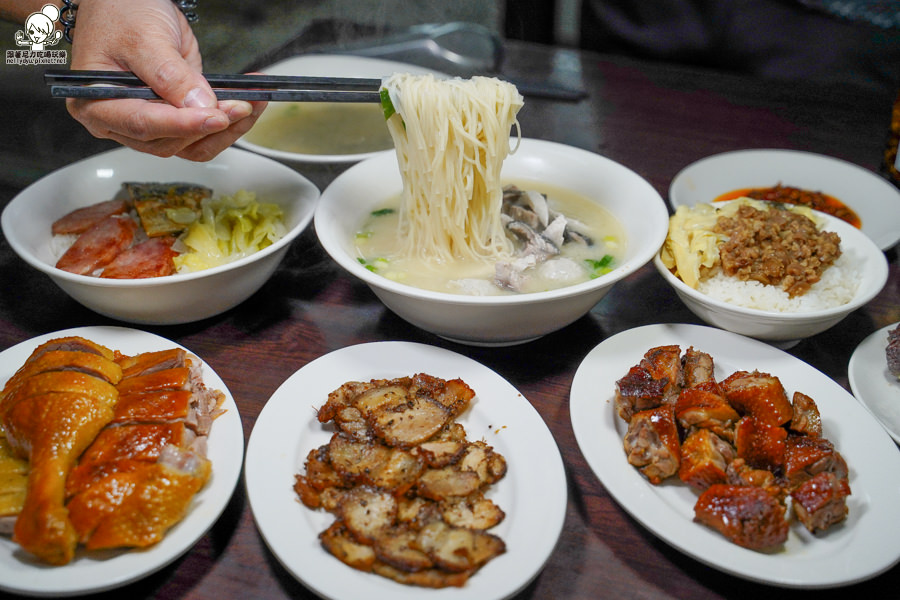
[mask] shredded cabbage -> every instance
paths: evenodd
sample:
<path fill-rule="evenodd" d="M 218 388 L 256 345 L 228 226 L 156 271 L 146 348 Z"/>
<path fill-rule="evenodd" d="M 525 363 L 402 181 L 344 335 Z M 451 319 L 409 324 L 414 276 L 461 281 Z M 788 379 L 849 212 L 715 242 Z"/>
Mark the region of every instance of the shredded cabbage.
<path fill-rule="evenodd" d="M 241 190 L 231 196 L 206 199 L 202 202 L 200 218 L 190 225 L 180 240 L 186 250 L 173 259 L 179 272 L 197 271 L 225 264 L 252 254 L 274 243 L 286 233 L 283 211 L 277 204 L 258 202 L 254 192 Z"/>

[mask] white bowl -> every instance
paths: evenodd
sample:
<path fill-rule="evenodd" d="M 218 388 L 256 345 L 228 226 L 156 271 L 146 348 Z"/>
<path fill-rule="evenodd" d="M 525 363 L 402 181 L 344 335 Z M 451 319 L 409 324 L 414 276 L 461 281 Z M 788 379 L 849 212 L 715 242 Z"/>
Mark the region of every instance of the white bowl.
<path fill-rule="evenodd" d="M 789 347 L 804 339 L 829 329 L 855 310 L 866 304 L 882 290 L 888 278 L 888 263 L 884 254 L 872 240 L 858 229 L 839 219 L 823 213 L 817 213 L 825 222 L 824 229 L 837 232 L 841 238 L 841 251 L 850 254 L 861 262 L 860 281 L 856 294 L 850 302 L 841 306 L 816 311 L 786 313 L 747 308 L 717 300 L 690 287 L 669 271 L 662 262 L 658 252 L 653 261 L 655 266 L 690 311 L 707 323 L 725 330 L 771 343 L 783 348 Z"/>
<path fill-rule="evenodd" d="M 380 79 L 398 72 L 417 74 L 432 73 L 438 75 L 444 75 L 433 70 L 409 64 L 393 61 L 367 57 L 344 55 L 310 54 L 283 60 L 260 70 L 269 75 L 333 77 L 368 78 Z M 311 163 L 345 164 L 354 163 L 382 152 L 393 152 L 392 147 L 377 151 L 363 151 L 344 154 L 308 154 L 275 149 L 248 141 L 247 136 L 252 134 L 253 128 L 245 136 L 236 141 L 236 145 L 246 149 L 295 166 Z M 272 110 L 263 113 L 254 128 L 265 122 Z M 340 105 L 336 105 L 336 109 L 340 110 Z"/>
<path fill-rule="evenodd" d="M 275 270 L 291 243 L 306 227 L 312 219 L 320 192 L 312 183 L 291 169 L 267 158 L 231 147 L 210 162 L 200 163 L 174 158 L 164 159 L 122 148 L 96 155 L 57 170 L 33 183 L 13 198 L 2 213 L 2 230 L 14 251 L 29 264 L 49 277 L 76 301 L 101 314 L 128 322 L 142 324 L 175 324 L 195 321 L 221 313 L 244 301 L 261 287 Z M 231 195 L 242 189 L 256 192 L 260 201 L 273 202 L 283 207 L 287 232 L 283 238 L 259 252 L 229 264 L 197 272 L 145 279 L 106 279 L 70 273 L 56 268 L 51 241 L 51 224 L 58 218 L 76 208 L 115 197 L 123 181 L 162 182 L 181 181 L 205 185 L 213 189 L 215 195 Z"/>
<path fill-rule="evenodd" d="M 770 187 L 778 184 L 821 192 L 835 197 L 857 213 L 862 222 L 862 231 L 871 237 L 882 250 L 887 250 L 900 241 L 900 191 L 879 175 L 852 163 L 825 155 L 792 150 L 753 149 L 722 153 L 699 160 L 681 170 L 672 180 L 669 191 L 669 198 L 673 208 L 683 205 L 691 206 L 700 203 L 711 203 L 720 195 L 737 189 Z"/>
<path fill-rule="evenodd" d="M 591 152 L 547 141 L 523 139 L 517 152 L 506 159 L 502 173 L 504 179 L 539 181 L 595 199 L 618 219 L 626 233 L 627 251 L 619 266 L 609 273 L 590 281 L 551 291 L 505 296 L 472 296 L 430 291 L 396 282 L 371 272 L 358 262 L 354 254 L 353 239 L 367 214 L 401 192 L 402 182 L 395 154 L 380 155 L 355 165 L 336 178 L 324 191 L 315 215 L 316 231 L 324 248 L 348 272 L 365 282 L 391 311 L 414 325 L 447 339 L 471 345 L 499 346 L 526 342 L 562 328 L 586 314 L 617 282 L 647 264 L 658 251 L 667 234 L 668 214 L 664 201 L 650 184 L 628 168 Z"/>

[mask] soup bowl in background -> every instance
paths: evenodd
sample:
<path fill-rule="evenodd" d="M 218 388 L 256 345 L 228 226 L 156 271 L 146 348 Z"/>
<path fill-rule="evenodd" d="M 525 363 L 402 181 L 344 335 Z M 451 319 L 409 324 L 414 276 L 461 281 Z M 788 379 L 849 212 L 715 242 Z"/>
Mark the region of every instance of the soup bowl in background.
<path fill-rule="evenodd" d="M 374 103 L 276 103 L 272 102 L 254 125 L 235 145 L 296 167 L 306 168 L 328 164 L 351 164 L 385 151 L 392 151 L 393 146 L 380 104 Z M 371 78 L 379 79 L 400 72 L 404 73 L 445 75 L 423 67 L 399 62 L 368 57 L 344 55 L 309 54 L 283 60 L 261 70 L 266 74 L 284 76 Z"/>
<path fill-rule="evenodd" d="M 500 346 L 527 342 L 562 328 L 583 316 L 612 289 L 616 282 L 633 273 L 653 259 L 667 235 L 668 213 L 665 202 L 650 184 L 630 169 L 594 153 L 557 143 L 523 138 L 517 150 L 506 159 L 501 175 L 506 182 L 532 181 L 579 194 L 598 203 L 616 218 L 624 231 L 626 247 L 623 257 L 612 271 L 589 281 L 549 291 L 491 296 L 475 296 L 425 290 L 392 280 L 370 271 L 357 260 L 353 239 L 368 214 L 401 193 L 402 185 L 396 154 L 386 153 L 363 161 L 351 167 L 335 179 L 324 191 L 315 215 L 316 232 L 324 248 L 339 265 L 369 286 L 386 307 L 411 324 L 446 339 L 469 345 Z"/>
<path fill-rule="evenodd" d="M 76 301 L 102 315 L 137 324 L 173 324 L 197 321 L 223 312 L 242 302 L 262 287 L 277 267 L 292 242 L 312 220 L 319 191 L 311 182 L 291 169 L 272 160 L 240 149 L 229 148 L 209 162 L 199 163 L 176 158 L 159 158 L 124 147 L 93 156 L 61 168 L 38 180 L 20 192 L 5 208 L 2 215 L 2 231 L 14 251 L 31 266 L 45 274 Z M 286 232 L 283 237 L 260 251 L 230 263 L 197 272 L 142 279 L 107 279 L 67 272 L 55 267 L 57 257 L 52 243 L 51 226 L 56 219 L 77 208 L 113 198 L 123 182 L 183 182 L 204 185 L 213 189 L 214 196 L 232 195 L 240 190 L 256 192 L 258 201 L 276 203 L 283 209 Z"/>

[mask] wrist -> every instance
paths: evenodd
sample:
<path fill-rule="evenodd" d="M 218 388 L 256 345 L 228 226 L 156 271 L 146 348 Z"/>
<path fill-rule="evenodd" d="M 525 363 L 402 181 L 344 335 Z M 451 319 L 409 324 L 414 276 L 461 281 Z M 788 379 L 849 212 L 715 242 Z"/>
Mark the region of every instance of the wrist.
<path fill-rule="evenodd" d="M 83 0 L 62 0 L 60 10 L 59 22 L 63 29 L 65 39 L 72 44 L 71 34 L 75 27 L 78 5 Z M 171 0 L 186 19 L 188 23 L 193 24 L 199 20 L 199 16 L 196 10 L 199 4 L 199 0 Z"/>

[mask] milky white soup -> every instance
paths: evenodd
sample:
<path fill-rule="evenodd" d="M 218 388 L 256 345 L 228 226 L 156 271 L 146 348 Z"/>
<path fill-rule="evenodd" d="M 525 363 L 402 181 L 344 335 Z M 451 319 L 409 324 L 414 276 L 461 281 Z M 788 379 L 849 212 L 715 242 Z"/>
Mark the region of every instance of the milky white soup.
<path fill-rule="evenodd" d="M 390 149 L 394 146 L 381 107 L 376 103 L 336 103 L 298 102 L 294 103 L 270 103 L 266 110 L 254 126 L 243 138 L 250 143 L 280 151 L 312 155 L 339 155 L 365 153 Z"/>
<path fill-rule="evenodd" d="M 516 181 L 517 188 L 544 193 L 551 211 L 564 215 L 571 226 L 575 227 L 589 243 L 568 242 L 561 245 L 559 253 L 521 270 L 520 286 L 516 290 L 498 281 L 498 275 L 522 259 L 523 241 L 507 233 L 514 242 L 515 254 L 495 259 L 457 258 L 450 260 L 425 259 L 417 253 L 404 253 L 402 237 L 398 234 L 400 197 L 396 197 L 367 216 L 355 236 L 354 244 L 358 260 L 371 271 L 401 283 L 438 292 L 474 295 L 499 295 L 545 291 L 577 284 L 605 274 L 620 265 L 626 249 L 625 229 L 608 210 L 579 194 L 544 184 Z"/>

